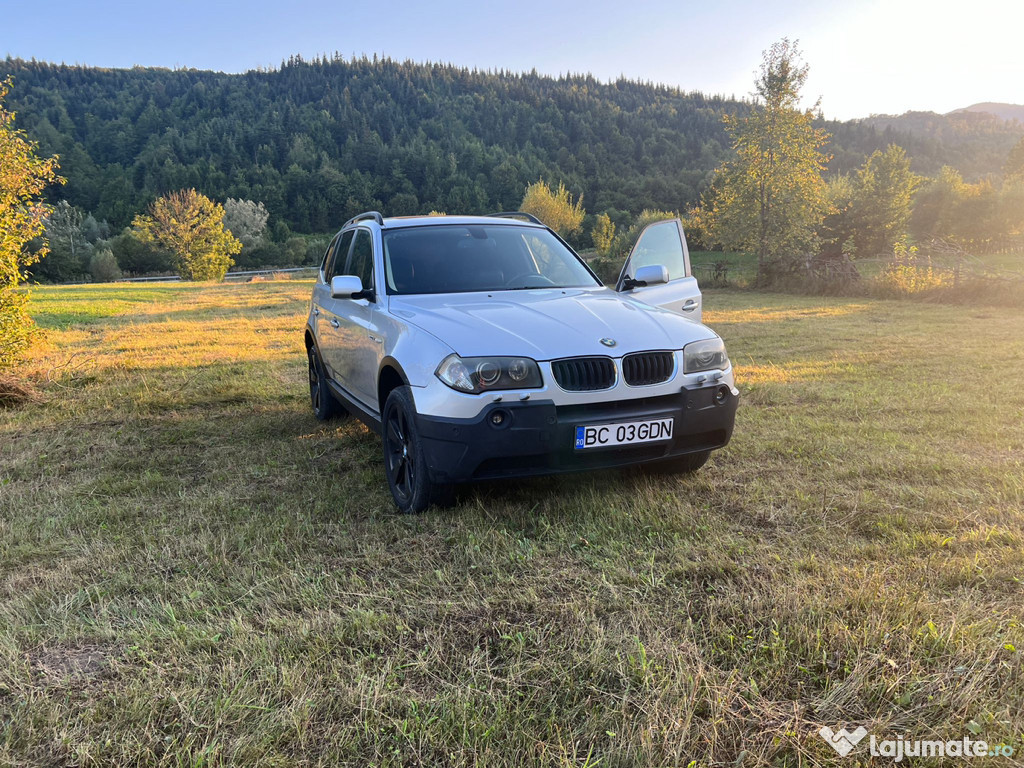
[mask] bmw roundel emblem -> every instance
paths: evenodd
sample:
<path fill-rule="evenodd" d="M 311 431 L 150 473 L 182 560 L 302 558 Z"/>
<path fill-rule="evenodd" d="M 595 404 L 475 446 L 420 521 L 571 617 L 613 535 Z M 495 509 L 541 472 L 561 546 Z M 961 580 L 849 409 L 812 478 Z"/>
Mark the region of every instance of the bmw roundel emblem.
<path fill-rule="evenodd" d="M 605 337 L 600 339 L 600 343 L 607 347 L 614 347 L 617 343 L 614 339 Z"/>

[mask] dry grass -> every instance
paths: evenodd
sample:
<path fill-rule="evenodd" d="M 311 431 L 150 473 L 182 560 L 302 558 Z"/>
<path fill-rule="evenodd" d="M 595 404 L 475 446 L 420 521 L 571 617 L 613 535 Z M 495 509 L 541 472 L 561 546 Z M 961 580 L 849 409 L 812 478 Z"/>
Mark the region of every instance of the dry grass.
<path fill-rule="evenodd" d="M 861 723 L 878 735 L 955 738 L 972 733 L 1021 748 L 1024 544 L 1024 316 L 923 304 L 712 292 L 706 320 L 727 337 L 744 393 L 733 444 L 694 477 L 665 479 L 629 472 L 489 484 L 465 491 L 457 508 L 406 519 L 392 514 L 374 437 L 357 424 L 319 425 L 307 411 L 301 331 L 310 284 L 290 281 L 224 286 L 93 286 L 36 290 L 34 308 L 47 335 L 30 368 L 44 399 L 0 412 L 0 765 L 347 765 L 457 766 L 812 765 L 838 762 L 815 732 L 823 724 Z M 863 745 L 843 765 L 869 760 Z"/>
<path fill-rule="evenodd" d="M 39 396 L 38 390 L 22 377 L 11 374 L 0 374 L 0 409 L 14 407 L 38 400 Z"/>

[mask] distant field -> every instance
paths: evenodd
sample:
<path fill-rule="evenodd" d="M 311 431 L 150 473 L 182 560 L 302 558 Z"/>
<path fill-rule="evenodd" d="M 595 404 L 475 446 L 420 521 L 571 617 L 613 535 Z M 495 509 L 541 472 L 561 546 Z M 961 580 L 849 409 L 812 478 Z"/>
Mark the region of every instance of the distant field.
<path fill-rule="evenodd" d="M 706 291 L 706 320 L 727 339 L 743 395 L 733 443 L 693 477 L 654 477 L 618 471 L 466 488 L 457 508 L 406 518 L 392 513 L 375 437 L 355 422 L 321 426 L 309 413 L 301 332 L 310 283 L 274 282 L 238 285 L 84 286 L 37 289 L 31 306 L 46 334 L 30 367 L 43 399 L 0 416 L 0 766 L 218 765 L 479 766 L 731 766 L 840 764 L 818 728 L 863 725 L 880 738 L 979 738 L 1024 749 L 1024 584 L 1024 315 L 942 305 Z M 841 765 L 868 762 L 865 740 Z"/>
<path fill-rule="evenodd" d="M 757 275 L 757 259 L 755 254 L 736 252 L 690 251 L 691 263 L 698 278 L 710 279 L 715 264 L 721 262 L 727 266 L 727 279 L 732 284 L 743 286 L 753 285 Z M 978 257 L 970 257 L 967 262 L 967 268 L 971 270 L 1024 273 L 1024 253 L 990 254 Z M 877 274 L 885 261 L 873 260 L 857 262 L 859 273 L 865 277 L 871 277 Z"/>

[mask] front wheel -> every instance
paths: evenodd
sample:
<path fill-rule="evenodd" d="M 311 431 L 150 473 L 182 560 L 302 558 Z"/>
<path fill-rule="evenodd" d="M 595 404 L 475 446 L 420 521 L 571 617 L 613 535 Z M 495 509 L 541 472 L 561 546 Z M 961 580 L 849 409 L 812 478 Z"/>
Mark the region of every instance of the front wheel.
<path fill-rule="evenodd" d="M 432 503 L 442 505 L 449 503 L 453 496 L 453 485 L 431 482 L 422 441 L 417 431 L 415 406 L 409 386 L 402 386 L 393 390 L 386 400 L 382 416 L 382 438 L 386 477 L 396 505 L 402 513 L 418 513 L 427 509 Z"/>

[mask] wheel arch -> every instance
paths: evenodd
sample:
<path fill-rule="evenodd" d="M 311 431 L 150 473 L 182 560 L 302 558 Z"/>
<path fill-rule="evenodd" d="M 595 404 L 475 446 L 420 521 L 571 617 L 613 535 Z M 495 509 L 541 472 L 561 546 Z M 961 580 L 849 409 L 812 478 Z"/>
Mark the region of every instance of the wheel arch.
<path fill-rule="evenodd" d="M 395 388 L 409 385 L 409 379 L 400 363 L 392 357 L 388 356 L 381 361 L 378 373 L 377 382 L 377 389 L 379 412 L 383 417 L 384 406 L 388 396 Z"/>

